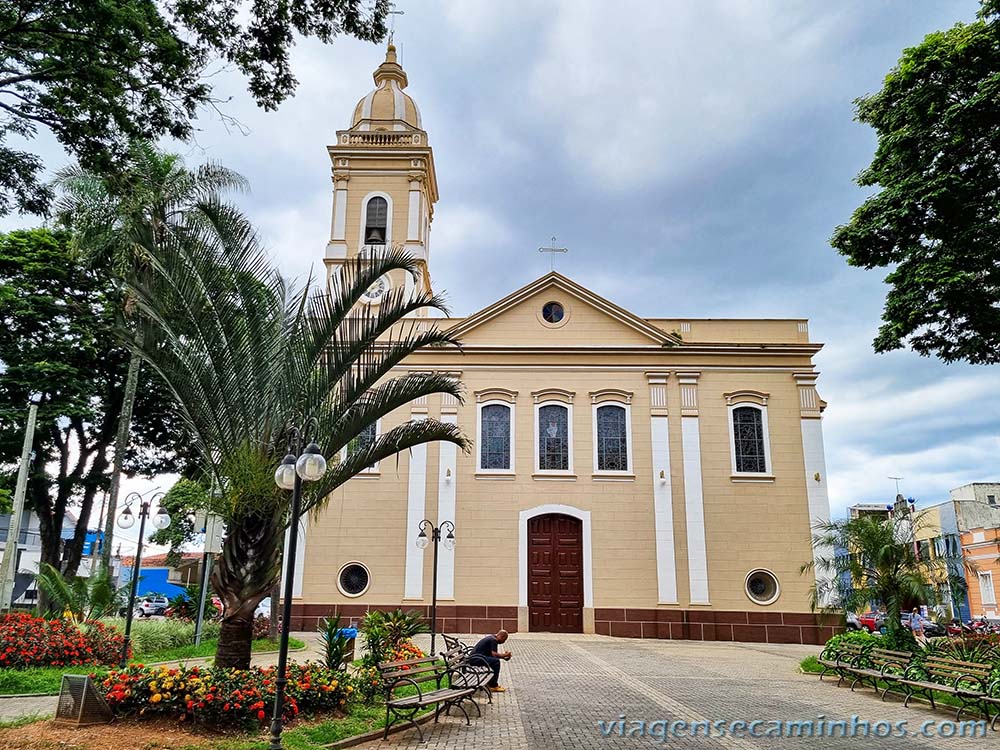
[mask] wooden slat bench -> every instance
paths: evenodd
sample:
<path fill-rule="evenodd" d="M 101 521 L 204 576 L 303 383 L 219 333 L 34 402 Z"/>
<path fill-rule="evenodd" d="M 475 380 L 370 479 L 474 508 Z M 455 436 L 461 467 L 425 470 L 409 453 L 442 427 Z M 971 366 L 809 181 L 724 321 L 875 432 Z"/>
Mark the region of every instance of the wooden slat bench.
<path fill-rule="evenodd" d="M 869 647 L 859 644 L 843 641 L 837 645 L 825 647 L 818 660 L 824 668 L 820 675 L 821 681 L 827 673 L 833 672 L 839 675 L 838 687 L 855 668 L 860 669 Z"/>
<path fill-rule="evenodd" d="M 389 728 L 399 721 L 407 721 L 419 730 L 420 741 L 424 742 L 424 735 L 415 718 L 420 709 L 435 706 L 435 724 L 443 710 L 448 711 L 453 706 L 460 709 L 469 725 L 471 719 L 461 703 L 469 699 L 479 712 L 479 707 L 472 698 L 477 688 L 462 684 L 463 677 L 433 657 L 424 658 L 380 663 L 378 668 L 385 685 L 386 723 L 383 738 L 388 738 Z M 405 685 L 411 685 L 417 690 L 416 694 L 396 696 L 396 692 Z M 435 683 L 430 690 L 425 689 L 428 682 Z M 441 685 L 447 680 L 446 686 Z"/>
<path fill-rule="evenodd" d="M 887 683 L 881 694 L 883 700 L 892 687 L 902 679 L 913 658 L 913 653 L 905 651 L 899 651 L 877 648 L 871 648 L 861 659 L 858 664 L 847 670 L 855 676 L 851 686 L 852 691 L 858 683 L 864 687 L 866 679 L 870 681 L 871 687 L 879 694 L 879 681 Z"/>
<path fill-rule="evenodd" d="M 472 647 L 455 637 L 442 633 L 441 635 L 445 643 L 446 648 L 448 652 L 458 649 L 467 654 L 472 652 Z"/>
<path fill-rule="evenodd" d="M 989 683 L 993 665 L 985 663 L 966 662 L 933 656 L 929 656 L 920 664 L 914 663 L 907 669 L 903 678 L 898 682 L 906 687 L 907 693 L 904 702 L 904 707 L 913 695 L 920 694 L 928 699 L 932 708 L 936 708 L 934 697 L 935 692 L 953 695 L 962 703 L 956 714 L 956 722 L 966 709 L 974 707 L 981 711 L 986 719 L 990 719 L 989 704 L 998 702 L 989 696 L 990 687 Z"/>
<path fill-rule="evenodd" d="M 447 666 L 452 672 L 451 686 L 470 686 L 484 693 L 488 701 L 492 705 L 492 695 L 488 686 L 493 677 L 493 671 L 486 660 L 480 656 L 470 654 L 460 645 L 441 654 Z"/>

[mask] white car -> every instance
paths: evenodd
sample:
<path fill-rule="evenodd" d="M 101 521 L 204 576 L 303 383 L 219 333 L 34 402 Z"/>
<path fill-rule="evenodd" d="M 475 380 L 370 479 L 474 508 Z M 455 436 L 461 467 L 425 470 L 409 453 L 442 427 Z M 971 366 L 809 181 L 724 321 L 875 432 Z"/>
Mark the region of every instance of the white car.
<path fill-rule="evenodd" d="M 149 617 L 153 615 L 164 615 L 169 605 L 168 599 L 164 596 L 153 596 L 144 598 L 137 608 L 138 613 L 144 617 Z"/>
<path fill-rule="evenodd" d="M 266 597 L 258 604 L 255 613 L 255 617 L 270 617 L 271 613 L 271 597 Z"/>

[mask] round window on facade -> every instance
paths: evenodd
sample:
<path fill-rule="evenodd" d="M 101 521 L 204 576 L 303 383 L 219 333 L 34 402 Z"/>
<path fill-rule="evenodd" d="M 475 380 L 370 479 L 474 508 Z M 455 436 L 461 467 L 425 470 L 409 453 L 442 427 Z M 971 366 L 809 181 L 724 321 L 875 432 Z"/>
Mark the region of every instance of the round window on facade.
<path fill-rule="evenodd" d="M 777 599 L 780 593 L 780 587 L 777 578 L 771 571 L 764 569 L 758 569 L 750 572 L 747 576 L 745 582 L 746 595 L 754 602 L 761 605 L 771 604 Z"/>
<path fill-rule="evenodd" d="M 338 588 L 343 595 L 350 597 L 357 597 L 362 595 L 368 590 L 370 583 L 370 574 L 367 568 L 363 564 L 356 562 L 345 564 L 340 570 L 337 581 Z"/>
<path fill-rule="evenodd" d="M 545 304 L 542 309 L 542 317 L 545 322 L 552 325 L 560 323 L 563 319 L 565 315 L 565 310 L 562 304 L 553 301 Z"/>

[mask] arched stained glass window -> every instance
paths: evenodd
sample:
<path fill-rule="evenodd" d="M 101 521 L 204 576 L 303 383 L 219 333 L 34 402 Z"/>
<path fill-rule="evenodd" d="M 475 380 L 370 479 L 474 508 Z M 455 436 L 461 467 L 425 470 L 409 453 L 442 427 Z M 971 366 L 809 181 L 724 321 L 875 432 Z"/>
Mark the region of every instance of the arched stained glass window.
<path fill-rule="evenodd" d="M 628 471 L 628 444 L 626 411 L 623 406 L 610 404 L 598 407 L 596 413 L 597 467 L 598 471 Z"/>
<path fill-rule="evenodd" d="M 569 470 L 568 410 L 564 405 L 544 405 L 538 409 L 538 467 L 540 471 L 564 471 Z"/>
<path fill-rule="evenodd" d="M 506 470 L 511 468 L 511 407 L 501 404 L 489 404 L 482 407 L 480 415 L 481 421 L 480 468 L 484 470 Z"/>
<path fill-rule="evenodd" d="M 767 473 L 764 429 L 762 412 L 759 408 L 745 406 L 732 409 L 733 432 L 736 472 Z"/>

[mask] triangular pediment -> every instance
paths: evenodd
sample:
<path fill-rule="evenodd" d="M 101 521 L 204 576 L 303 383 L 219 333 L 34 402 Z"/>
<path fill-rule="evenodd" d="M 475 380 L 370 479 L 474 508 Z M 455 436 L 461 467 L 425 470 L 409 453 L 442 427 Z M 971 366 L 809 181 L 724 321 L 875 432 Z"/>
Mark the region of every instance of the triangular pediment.
<path fill-rule="evenodd" d="M 537 346 L 571 347 L 586 346 L 617 347 L 625 346 L 662 347 L 680 343 L 679 339 L 556 272 L 551 272 L 455 324 L 448 332 L 468 345 Z M 542 315 L 543 307 L 551 301 L 564 306 L 564 319 L 555 324 L 545 321 Z"/>

